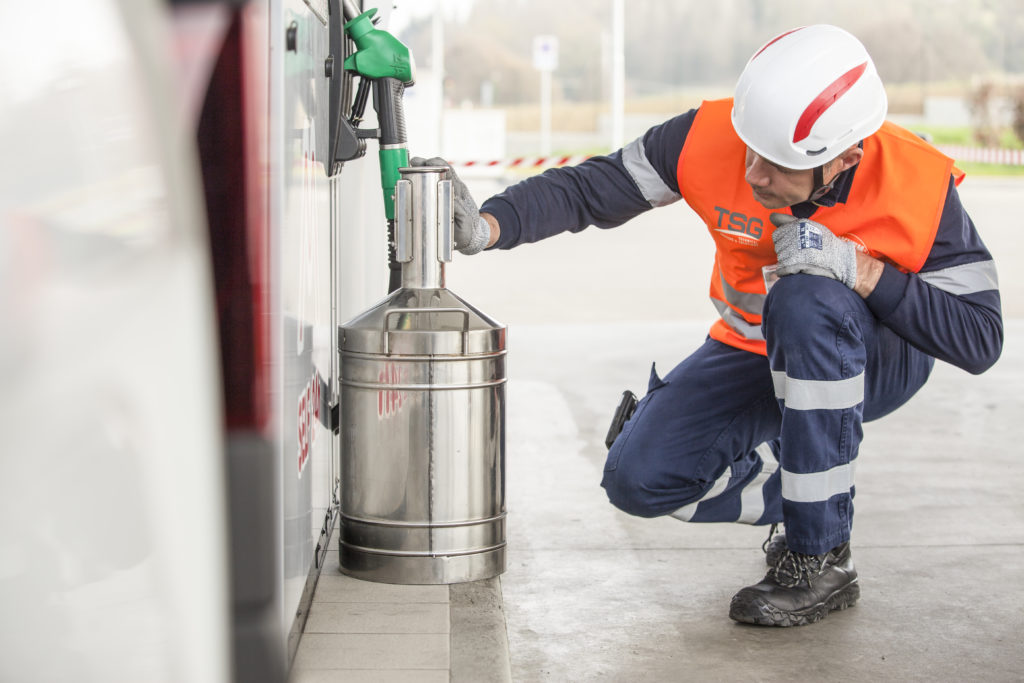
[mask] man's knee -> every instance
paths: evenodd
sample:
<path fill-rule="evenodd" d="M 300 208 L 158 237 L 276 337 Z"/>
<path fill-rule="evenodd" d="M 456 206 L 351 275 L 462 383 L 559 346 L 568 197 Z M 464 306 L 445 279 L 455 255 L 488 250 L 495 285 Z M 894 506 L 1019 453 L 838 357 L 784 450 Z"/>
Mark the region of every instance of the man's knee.
<path fill-rule="evenodd" d="M 864 302 L 857 294 L 840 282 L 826 277 L 803 274 L 795 274 L 780 278 L 773 286 L 766 300 L 763 312 L 763 329 L 766 339 L 787 345 L 796 344 L 814 338 L 816 332 L 824 330 L 834 330 L 841 325 L 847 312 L 854 310 L 866 309 Z"/>
<path fill-rule="evenodd" d="M 700 497 L 703 488 L 699 483 L 679 481 L 678 476 L 650 466 L 657 464 L 658 460 L 631 457 L 627 449 L 615 443 L 612 450 L 617 452 L 610 452 L 601 484 L 614 506 L 631 515 L 648 518 L 669 514 Z"/>
<path fill-rule="evenodd" d="M 605 490 L 611 503 L 620 510 L 632 515 L 649 518 L 659 516 L 666 513 L 661 511 L 656 496 L 647 491 L 642 480 L 631 468 L 623 467 L 612 470 L 606 470 L 603 477 L 602 486 Z"/>

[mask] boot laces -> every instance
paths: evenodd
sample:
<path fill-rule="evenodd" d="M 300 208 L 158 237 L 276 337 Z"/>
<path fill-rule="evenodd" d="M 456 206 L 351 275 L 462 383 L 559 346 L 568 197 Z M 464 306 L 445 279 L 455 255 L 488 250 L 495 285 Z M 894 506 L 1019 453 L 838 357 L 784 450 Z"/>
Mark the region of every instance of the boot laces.
<path fill-rule="evenodd" d="M 766 556 L 769 548 L 768 547 L 776 532 L 779 526 L 779 523 L 772 523 L 767 537 L 762 546 L 762 550 Z"/>
<path fill-rule="evenodd" d="M 828 553 L 820 555 L 807 555 L 791 551 L 787 548 L 770 571 L 779 585 L 788 588 L 793 588 L 804 582 L 810 587 L 814 579 L 822 574 L 826 568 L 825 563 Z"/>

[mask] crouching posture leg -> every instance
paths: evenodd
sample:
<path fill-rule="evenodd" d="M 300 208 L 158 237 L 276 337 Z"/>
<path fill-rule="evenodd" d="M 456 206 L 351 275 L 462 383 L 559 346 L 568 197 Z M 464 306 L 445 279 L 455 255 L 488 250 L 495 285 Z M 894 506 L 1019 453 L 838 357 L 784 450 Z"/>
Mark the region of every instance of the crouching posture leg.
<path fill-rule="evenodd" d="M 765 304 L 763 328 L 768 345 L 768 358 L 710 340 L 661 380 L 653 370 L 648 392 L 610 449 L 602 483 L 613 505 L 639 516 L 671 515 L 684 521 L 707 522 L 786 523 L 785 541 L 763 581 L 740 591 L 731 602 L 730 616 L 740 622 L 787 626 L 819 621 L 830 611 L 854 604 L 860 592 L 849 546 L 853 512 L 853 476 L 864 421 L 885 415 L 906 401 L 926 381 L 933 361 L 877 322 L 856 294 L 836 281 L 809 275 L 792 275 L 778 281 Z"/>
<path fill-rule="evenodd" d="M 925 383 L 934 361 L 877 322 L 859 296 L 838 281 L 801 273 L 782 278 L 770 293 L 764 308 L 764 324 L 773 384 L 781 414 L 779 460 L 781 507 L 786 528 L 785 546 L 762 581 L 739 592 L 733 599 L 729 615 L 737 621 L 766 625 L 790 626 L 817 622 L 833 610 L 851 607 L 861 595 L 850 548 L 856 460 L 863 434 L 862 422 L 885 415 L 904 403 Z"/>
<path fill-rule="evenodd" d="M 766 358 L 710 339 L 662 379 L 652 367 L 648 391 L 610 448 L 602 482 L 612 504 L 631 514 L 646 517 L 670 515 L 688 521 L 721 522 L 725 521 L 764 524 L 782 521 L 782 513 L 776 455 L 781 416 Z"/>

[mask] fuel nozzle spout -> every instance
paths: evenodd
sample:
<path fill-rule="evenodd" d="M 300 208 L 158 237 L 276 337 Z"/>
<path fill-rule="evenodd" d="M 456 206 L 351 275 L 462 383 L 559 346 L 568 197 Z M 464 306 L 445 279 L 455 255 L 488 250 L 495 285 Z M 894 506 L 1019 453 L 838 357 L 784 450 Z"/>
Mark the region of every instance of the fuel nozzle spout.
<path fill-rule="evenodd" d="M 423 167 L 399 168 L 400 178 L 396 184 L 395 197 L 395 217 L 396 261 L 401 264 L 401 287 L 408 289 L 439 289 L 445 287 L 445 264 L 452 260 L 453 242 L 453 189 L 447 167 Z"/>

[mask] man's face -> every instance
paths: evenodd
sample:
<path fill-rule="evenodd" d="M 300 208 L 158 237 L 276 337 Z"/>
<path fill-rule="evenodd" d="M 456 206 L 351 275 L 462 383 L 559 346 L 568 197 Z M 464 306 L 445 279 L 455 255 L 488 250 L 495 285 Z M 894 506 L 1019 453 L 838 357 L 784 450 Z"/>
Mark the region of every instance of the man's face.
<path fill-rule="evenodd" d="M 745 158 L 745 180 L 751 186 L 754 197 L 761 205 L 768 209 L 778 209 L 788 207 L 807 200 L 814 188 L 813 170 L 794 170 L 781 167 L 756 154 L 748 146 Z"/>

